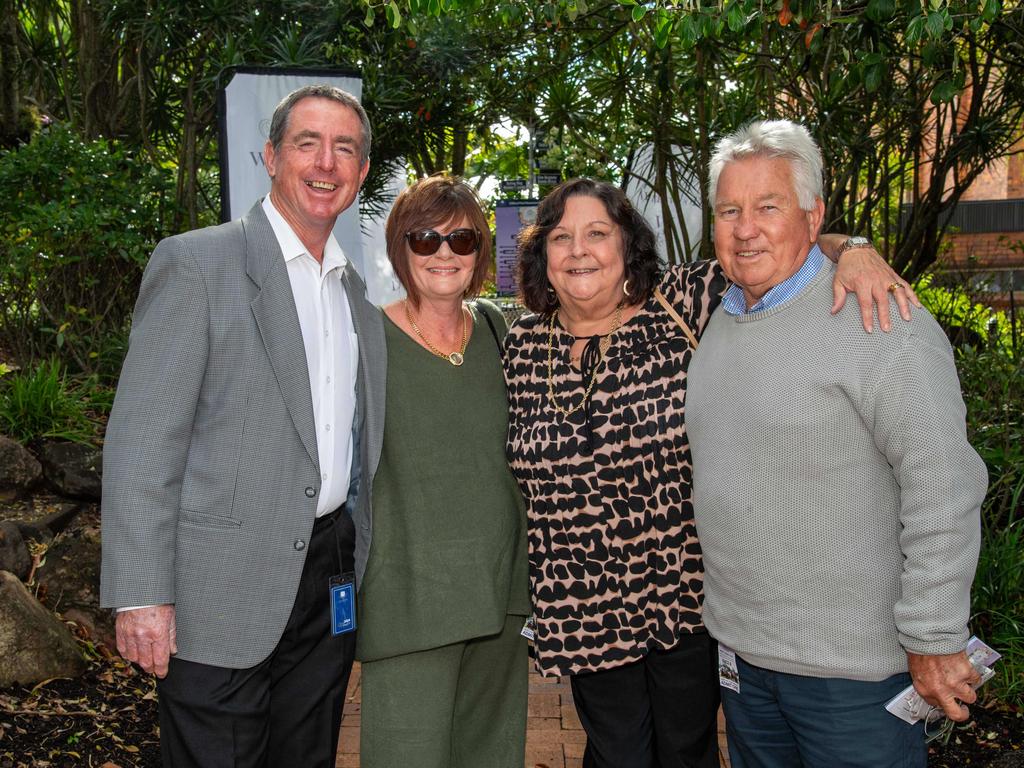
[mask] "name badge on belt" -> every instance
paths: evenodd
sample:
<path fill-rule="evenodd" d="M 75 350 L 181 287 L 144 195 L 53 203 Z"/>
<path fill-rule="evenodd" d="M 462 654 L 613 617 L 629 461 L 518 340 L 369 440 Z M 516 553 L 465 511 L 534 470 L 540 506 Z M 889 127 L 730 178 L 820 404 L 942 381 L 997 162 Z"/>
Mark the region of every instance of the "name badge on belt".
<path fill-rule="evenodd" d="M 340 576 L 333 576 L 330 580 L 330 598 L 332 635 L 336 636 L 354 631 L 356 627 L 355 582 L 354 573 L 347 573 Z"/>

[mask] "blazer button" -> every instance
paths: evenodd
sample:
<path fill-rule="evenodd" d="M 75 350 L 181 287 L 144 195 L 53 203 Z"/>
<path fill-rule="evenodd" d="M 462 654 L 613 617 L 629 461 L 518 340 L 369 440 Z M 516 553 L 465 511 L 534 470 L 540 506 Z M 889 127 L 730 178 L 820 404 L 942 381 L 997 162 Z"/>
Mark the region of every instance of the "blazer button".
<path fill-rule="evenodd" d="M 305 487 L 305 495 L 309 498 L 313 498 L 316 494 L 316 490 L 312 487 Z"/>
<path fill-rule="evenodd" d="M 293 546 L 296 551 L 301 551 L 305 548 L 306 544 L 303 540 L 299 539 L 300 540 L 295 540 Z"/>

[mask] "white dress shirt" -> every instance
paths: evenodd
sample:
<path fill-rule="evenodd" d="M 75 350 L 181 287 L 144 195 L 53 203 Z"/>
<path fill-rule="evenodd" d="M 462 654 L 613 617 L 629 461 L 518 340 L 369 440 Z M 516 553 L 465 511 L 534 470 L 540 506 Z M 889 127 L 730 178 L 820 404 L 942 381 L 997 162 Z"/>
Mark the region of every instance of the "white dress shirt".
<path fill-rule="evenodd" d="M 331 512 L 345 502 L 349 491 L 353 445 L 352 429 L 356 402 L 356 380 L 358 361 L 357 340 L 341 275 L 348 261 L 332 233 L 325 244 L 322 265 L 311 255 L 267 195 L 261 203 L 272 227 L 286 263 L 304 344 L 310 384 L 322 485 L 316 512 L 318 517 Z"/>

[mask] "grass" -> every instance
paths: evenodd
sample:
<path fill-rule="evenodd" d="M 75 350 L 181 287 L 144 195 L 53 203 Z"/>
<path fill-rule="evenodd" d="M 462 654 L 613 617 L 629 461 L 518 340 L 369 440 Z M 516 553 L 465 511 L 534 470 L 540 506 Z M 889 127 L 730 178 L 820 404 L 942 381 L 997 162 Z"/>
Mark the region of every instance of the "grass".
<path fill-rule="evenodd" d="M 991 646 L 1004 655 L 994 668 L 997 676 L 985 686 L 999 701 L 1020 710 L 1024 710 L 1024 520 L 1016 519 L 1004 527 L 994 529 L 989 526 L 983 532 L 983 544 L 972 594 L 973 624 L 974 631 Z"/>
<path fill-rule="evenodd" d="M 108 412 L 112 398 L 111 390 L 101 385 L 93 378 L 76 380 L 69 378 L 58 360 L 52 358 L 40 363 L 32 370 L 8 372 L 0 378 L 0 432 L 23 443 L 42 438 L 55 438 L 84 443 L 96 443 L 101 432 L 104 415 Z"/>

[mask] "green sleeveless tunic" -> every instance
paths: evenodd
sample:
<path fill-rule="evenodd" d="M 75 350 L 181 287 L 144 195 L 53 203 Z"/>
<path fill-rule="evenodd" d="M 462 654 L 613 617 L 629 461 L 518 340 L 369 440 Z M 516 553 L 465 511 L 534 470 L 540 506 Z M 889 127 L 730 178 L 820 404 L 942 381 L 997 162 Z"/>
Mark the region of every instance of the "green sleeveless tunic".
<path fill-rule="evenodd" d="M 357 658 L 368 662 L 500 632 L 507 614 L 529 615 L 524 504 L 504 454 L 508 421 L 507 397 L 497 345 L 478 304 L 472 308 L 473 330 L 462 366 L 456 367 L 418 345 L 384 315 L 388 360 L 384 446 L 372 489 L 373 534 L 367 569 L 358 593 Z M 500 338 L 505 332 L 504 322 L 496 306 L 486 304 Z"/>

